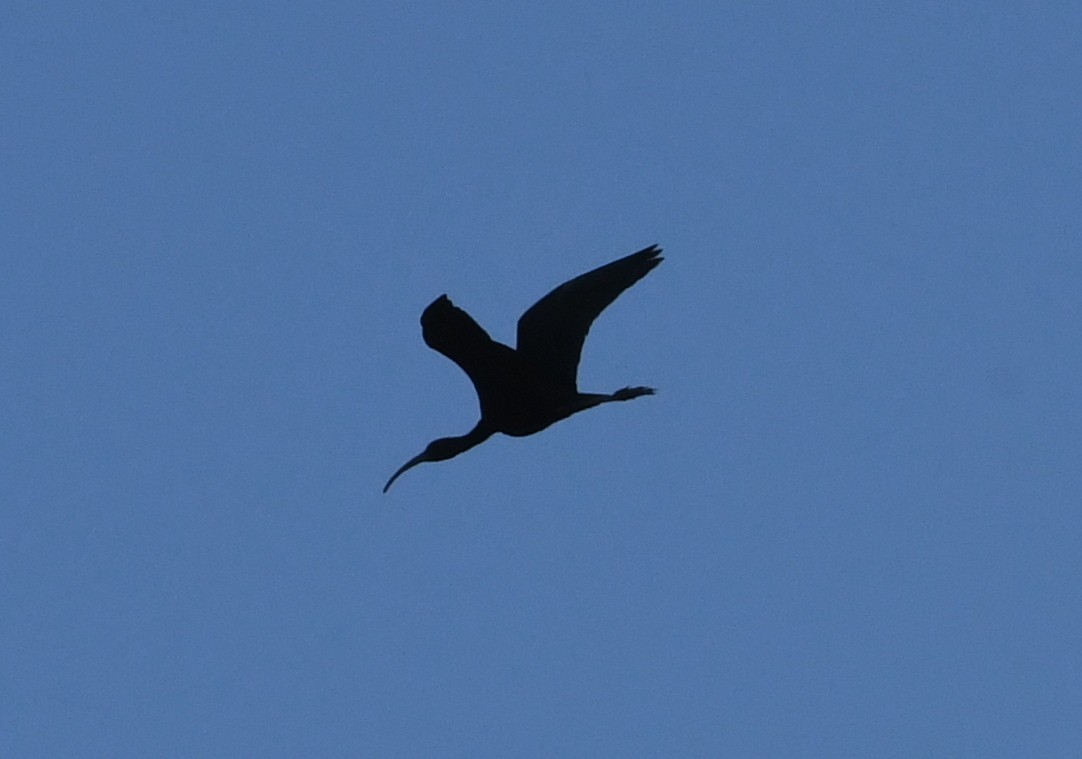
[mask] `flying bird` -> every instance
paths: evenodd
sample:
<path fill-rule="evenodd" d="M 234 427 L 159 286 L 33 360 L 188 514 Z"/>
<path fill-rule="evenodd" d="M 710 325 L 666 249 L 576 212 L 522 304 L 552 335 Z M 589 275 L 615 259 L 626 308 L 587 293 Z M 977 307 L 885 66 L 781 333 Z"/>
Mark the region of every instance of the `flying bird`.
<path fill-rule="evenodd" d="M 473 382 L 479 399 L 481 418 L 464 436 L 436 439 L 425 450 L 402 465 L 383 487 L 384 494 L 401 474 L 420 463 L 447 460 L 477 445 L 498 432 L 512 436 L 527 436 L 579 412 L 607 402 L 624 401 L 656 392 L 650 387 L 625 387 L 610 394 L 583 393 L 578 390 L 576 377 L 582 346 L 593 320 L 619 295 L 660 263 L 662 249 L 656 244 L 565 282 L 546 295 L 520 317 L 517 327 L 517 347 L 513 349 L 494 340 L 467 313 L 454 305 L 444 293 L 425 309 L 420 319 L 425 343 L 457 364 Z"/>

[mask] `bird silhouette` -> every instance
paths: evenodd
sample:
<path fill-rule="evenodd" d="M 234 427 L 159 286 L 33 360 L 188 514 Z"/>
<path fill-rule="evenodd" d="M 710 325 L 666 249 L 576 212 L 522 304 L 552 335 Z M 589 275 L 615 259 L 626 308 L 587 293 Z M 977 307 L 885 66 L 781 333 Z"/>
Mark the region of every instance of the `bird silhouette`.
<path fill-rule="evenodd" d="M 663 260 L 656 244 L 572 279 L 553 290 L 523 313 L 517 324 L 517 349 L 495 342 L 467 313 L 454 305 L 444 293 L 425 309 L 420 319 L 425 343 L 457 364 L 470 377 L 479 398 L 481 420 L 464 436 L 440 438 L 430 443 L 423 452 L 401 465 L 383 488 L 384 494 L 401 474 L 420 463 L 447 460 L 499 433 L 526 437 L 578 412 L 607 402 L 624 401 L 656 392 L 650 387 L 626 387 L 609 394 L 578 392 L 576 376 L 583 344 L 592 322 L 621 292 L 633 285 Z"/>

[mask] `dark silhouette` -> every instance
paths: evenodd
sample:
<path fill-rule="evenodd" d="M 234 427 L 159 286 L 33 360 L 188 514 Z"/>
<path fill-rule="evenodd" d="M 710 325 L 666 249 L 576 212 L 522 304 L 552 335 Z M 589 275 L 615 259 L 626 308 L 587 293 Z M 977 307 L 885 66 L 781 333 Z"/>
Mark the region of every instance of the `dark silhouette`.
<path fill-rule="evenodd" d="M 516 350 L 493 340 L 468 314 L 455 306 L 444 294 L 427 307 L 420 318 L 425 344 L 459 364 L 473 382 L 479 398 L 482 419 L 464 436 L 437 439 L 398 469 L 383 488 L 384 494 L 401 474 L 419 463 L 447 460 L 500 432 L 513 436 L 528 436 L 576 413 L 603 403 L 626 400 L 655 393 L 652 387 L 626 387 L 611 394 L 580 393 L 575 380 L 582 346 L 593 321 L 617 296 L 662 262 L 660 247 L 654 245 L 582 275 L 559 286 L 527 310 L 518 321 Z"/>

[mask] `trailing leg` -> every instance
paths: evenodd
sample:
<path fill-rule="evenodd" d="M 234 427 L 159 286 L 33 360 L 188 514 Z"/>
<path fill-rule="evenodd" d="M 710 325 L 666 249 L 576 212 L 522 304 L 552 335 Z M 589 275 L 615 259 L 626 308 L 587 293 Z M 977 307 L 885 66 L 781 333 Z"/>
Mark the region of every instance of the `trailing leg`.
<path fill-rule="evenodd" d="M 645 395 L 651 395 L 655 394 L 655 388 L 637 386 L 635 387 L 626 387 L 617 391 L 610 396 L 608 400 L 619 401 L 625 401 Z"/>

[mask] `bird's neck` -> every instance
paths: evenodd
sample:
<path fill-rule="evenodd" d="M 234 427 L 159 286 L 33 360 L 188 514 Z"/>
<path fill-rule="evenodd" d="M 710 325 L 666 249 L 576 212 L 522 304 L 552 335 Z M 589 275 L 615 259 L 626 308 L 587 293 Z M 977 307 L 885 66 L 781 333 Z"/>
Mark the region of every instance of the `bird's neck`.
<path fill-rule="evenodd" d="M 445 450 L 446 455 L 442 459 L 451 458 L 483 442 L 493 435 L 495 431 L 481 420 L 465 435 L 454 437 L 444 438 Z"/>

